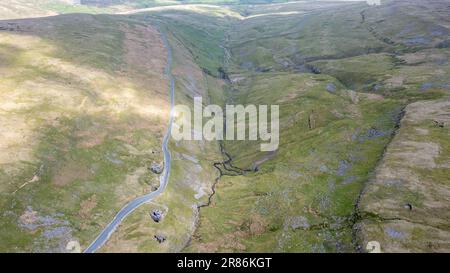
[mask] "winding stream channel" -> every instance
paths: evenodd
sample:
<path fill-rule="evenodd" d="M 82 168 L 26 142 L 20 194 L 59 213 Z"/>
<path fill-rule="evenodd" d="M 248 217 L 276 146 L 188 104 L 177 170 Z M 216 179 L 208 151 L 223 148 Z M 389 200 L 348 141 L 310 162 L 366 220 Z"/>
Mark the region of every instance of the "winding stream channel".
<path fill-rule="evenodd" d="M 168 147 L 168 143 L 170 138 L 174 111 L 174 78 L 171 72 L 172 66 L 172 50 L 165 34 L 161 31 L 160 31 L 163 42 L 168 52 L 167 61 L 165 72 L 170 81 L 170 103 L 171 107 L 168 127 L 162 143 L 162 148 L 164 156 L 164 167 L 162 175 L 160 177 L 160 185 L 157 190 L 137 198 L 125 205 L 116 215 L 111 222 L 107 225 L 90 245 L 84 251 L 84 253 L 93 253 L 106 243 L 106 242 L 124 219 L 132 212 L 139 207 L 144 204 L 151 201 L 162 193 L 165 189 L 169 178 L 171 166 L 171 155 Z"/>

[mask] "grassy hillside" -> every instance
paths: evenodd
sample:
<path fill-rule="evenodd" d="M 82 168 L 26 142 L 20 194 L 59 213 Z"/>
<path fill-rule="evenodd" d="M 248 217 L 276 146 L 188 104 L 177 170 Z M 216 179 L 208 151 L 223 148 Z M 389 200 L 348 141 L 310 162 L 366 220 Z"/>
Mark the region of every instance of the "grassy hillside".
<path fill-rule="evenodd" d="M 32 2 L 25 0 L 5 0 L 0 3 L 0 18 L 2 19 L 25 18 L 29 17 L 42 16 L 54 15 L 55 13 L 45 9 L 40 5 L 38 1 Z"/>
<path fill-rule="evenodd" d="M 364 243 L 374 240 L 379 241 L 382 252 L 446 252 L 449 247 L 450 229 L 448 224 L 449 214 L 449 205 L 446 201 L 450 188 L 449 134 L 450 119 L 448 114 L 450 104 L 448 100 L 417 102 L 409 105 L 405 110 L 405 116 L 402 121 L 401 126 L 394 140 L 389 144 L 382 162 L 376 171 L 375 176 L 367 185 L 361 200 L 360 207 L 363 220 L 359 226 L 359 235 Z"/>
<path fill-rule="evenodd" d="M 407 7 L 402 2 L 370 9 L 362 3 L 336 7 L 329 4 L 318 6 L 295 4 L 290 13 L 282 14 L 270 13 L 262 7 L 255 7 L 257 16 L 252 16 L 252 9 L 247 10 L 248 16 L 232 27 L 227 45 L 232 55 L 227 71 L 232 83 L 226 89 L 229 102 L 247 104 L 280 104 L 280 149 L 275 153 L 260 153 L 258 142 L 225 142 L 225 150 L 233 157 L 232 165 L 243 170 L 257 168 L 256 172 L 246 172 L 242 175 L 224 174 L 218 184 L 210 206 L 201 209 L 199 227 L 187 251 L 239 251 L 349 252 L 363 249 L 363 245 L 354 234 L 353 227 L 362 217 L 357 209 L 360 192 L 378 164 L 399 120 L 402 107 L 412 101 L 448 96 L 448 49 L 442 46 L 447 36 L 434 36 L 430 45 L 410 44 L 403 36 L 391 44 L 386 38 L 398 17 L 396 10 L 401 11 L 403 23 L 423 22 L 427 29 L 439 28 L 442 33 L 448 30 L 441 25 L 446 23 L 438 13 L 444 2 L 434 2 L 424 18 L 419 1 Z M 379 20 L 378 13 L 383 13 L 383 23 L 376 21 L 374 26 L 368 22 L 368 14 Z M 422 221 L 427 222 L 432 220 L 421 214 Z"/>
<path fill-rule="evenodd" d="M 208 202 L 208 198 L 212 193 L 212 187 L 218 174 L 212 163 L 220 161 L 221 157 L 217 142 L 199 141 L 171 141 L 170 148 L 173 159 L 171 177 L 167 188 L 163 194 L 152 202 L 140 208 L 126 219 L 109 241 L 100 251 L 109 252 L 179 252 L 188 244 L 195 230 L 198 217 L 198 207 Z M 202 96 L 206 103 L 213 96 L 221 96 L 223 81 L 209 74 L 217 74 L 217 68 L 220 64 L 222 56 L 222 49 L 215 49 L 222 39 L 229 20 L 213 14 L 224 14 L 223 10 L 206 8 L 200 13 L 192 11 L 174 10 L 130 15 L 130 19 L 142 22 L 157 22 L 163 32 L 167 34 L 168 41 L 172 49 L 173 59 L 172 73 L 175 79 L 175 103 L 193 107 L 193 96 Z M 158 224 L 151 220 L 149 213 L 156 209 L 163 211 L 163 219 Z M 155 237 L 157 235 L 166 237 L 164 243 L 158 243 Z M 210 23 L 204 25 L 205 20 Z M 210 48 L 214 50 L 205 51 Z"/>
<path fill-rule="evenodd" d="M 368 241 L 380 241 L 383 251 L 448 251 L 447 195 L 449 191 L 448 150 L 449 44 L 450 23 L 445 13 L 446 1 L 428 0 L 425 9 L 422 1 L 409 1 L 390 1 L 378 7 L 370 7 L 364 3 L 322 2 L 316 1 L 284 4 L 250 5 L 243 1 L 231 1 L 237 5 L 181 5 L 113 15 L 71 14 L 44 18 L 0 21 L 0 107 L 1 134 L 0 151 L 0 213 L 4 216 L 0 222 L 0 251 L 64 252 L 68 241 L 78 241 L 85 248 L 127 201 L 155 189 L 158 185 L 158 175 L 148 170 L 150 165 L 162 162 L 161 139 L 168 121 L 169 97 L 168 77 L 164 73 L 169 45 L 173 56 L 172 74 L 175 79 L 175 102 L 192 107 L 193 96 L 202 96 L 205 104 L 276 104 L 280 106 L 280 146 L 276 152 L 260 152 L 259 141 L 171 141 L 172 169 L 170 181 L 163 195 L 133 212 L 122 224 L 100 252 L 224 252 L 345 252 L 364 251 Z M 54 2 L 39 6 L 35 11 L 62 13 L 113 13 L 169 3 L 144 1 L 90 1 L 88 6 Z M 162 211 L 164 217 L 156 224 L 148 214 L 155 209 Z M 34 16 L 22 10 L 9 11 L 11 17 Z M 162 236 L 166 240 L 160 244 L 153 236 Z"/>
<path fill-rule="evenodd" d="M 393 126 L 398 105 L 393 101 L 370 96 L 359 95 L 344 89 L 334 78 L 324 75 L 276 73 L 266 73 L 249 77 L 248 84 L 241 83 L 238 97 L 246 93 L 242 103 L 257 103 L 264 104 L 270 101 L 280 104 L 280 148 L 274 153 L 261 153 L 255 143 L 226 142 L 225 147 L 234 159 L 233 164 L 242 168 L 257 167 L 258 171 L 241 176 L 223 176 L 216 188 L 216 194 L 210 207 L 202 208 L 199 228 L 188 251 L 292 251 L 297 252 L 334 251 L 352 251 L 351 229 L 353 208 L 360 189 L 389 139 L 390 131 Z M 326 89 L 329 84 L 336 84 L 336 90 L 333 94 Z"/>
<path fill-rule="evenodd" d="M 42 19 L 30 19 L 0 22 L 0 43 L 0 59 L 4 60 L 0 69 L 3 77 L 0 83 L 2 134 L 0 167 L 1 203 L 2 218 L 1 251 L 65 251 L 65 244 L 71 240 L 79 241 L 82 247 L 87 245 L 125 202 L 148 191 L 158 185 L 158 177 L 147 169 L 154 162 L 161 162 L 161 138 L 167 124 L 168 110 L 168 84 L 163 72 L 166 61 L 166 53 L 157 30 L 149 25 L 138 24 L 125 18 L 84 15 L 69 15 Z"/>

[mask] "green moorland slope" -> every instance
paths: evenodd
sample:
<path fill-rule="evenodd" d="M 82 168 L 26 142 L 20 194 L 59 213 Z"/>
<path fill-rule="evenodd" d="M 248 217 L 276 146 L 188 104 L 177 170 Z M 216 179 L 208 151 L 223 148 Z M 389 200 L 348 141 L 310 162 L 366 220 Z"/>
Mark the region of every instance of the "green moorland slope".
<path fill-rule="evenodd" d="M 380 240 L 383 251 L 397 251 L 378 233 L 372 233 L 360 223 L 381 223 L 358 207 L 368 197 L 360 194 L 368 180 L 373 178 L 378 171 L 377 167 L 399 125 L 405 105 L 418 100 L 437 99 L 448 95 L 448 51 L 445 45 L 447 37 L 441 18 L 437 14 L 443 4 L 438 2 L 433 5 L 435 18 L 427 20 L 421 28 L 440 29 L 442 35 L 432 34 L 429 45 L 410 45 L 407 35 L 393 44 L 385 41 L 385 37 L 370 30 L 376 26 L 365 22 L 368 14 L 386 11 L 392 13 L 383 20 L 395 19 L 400 15 L 389 10 L 399 9 L 413 18 L 408 19 L 413 25 L 417 20 L 414 16 L 422 12 L 418 4 L 415 9 L 397 3 L 378 8 L 370 8 L 363 4 L 344 5 L 337 3 L 310 5 L 295 4 L 278 6 L 231 7 L 240 14 L 228 13 L 228 28 L 224 22 L 192 11 L 179 16 L 169 12 L 161 14 L 177 41 L 172 43 L 182 43 L 205 74 L 223 78 L 222 90 L 214 88 L 209 89 L 210 100 L 215 103 L 280 104 L 280 149 L 275 153 L 261 153 L 257 142 L 224 142 L 224 149 L 233 159 L 232 163 L 221 166 L 222 175 L 215 186 L 209 206 L 200 206 L 196 232 L 183 250 L 178 239 L 180 235 L 166 230 L 173 221 L 158 223 L 157 233 L 169 235 L 164 243 L 159 244 L 154 240 L 143 241 L 151 230 L 143 213 L 131 215 L 107 245 L 104 251 L 121 251 L 123 245 L 140 245 L 142 250 L 155 251 L 261 251 L 350 252 L 363 250 L 367 241 Z M 443 179 L 443 187 L 449 187 L 444 165 L 443 174 L 435 179 Z M 411 248 L 417 251 L 442 251 L 445 246 L 438 248 Z M 430 233 L 421 237 L 414 245 L 426 244 Z M 378 26 L 377 31 L 383 34 L 392 30 Z M 445 209 L 444 194 L 437 197 Z M 430 221 L 422 212 L 423 223 Z M 448 230 L 442 225 L 443 239 Z M 280 9 L 290 10 L 285 15 Z M 209 24 L 202 24 L 206 18 Z M 395 209 L 403 210 L 403 205 Z"/>
<path fill-rule="evenodd" d="M 167 47 L 160 32 L 165 32 L 173 51 L 174 62 L 172 72 L 176 79 L 176 103 L 190 104 L 194 95 L 203 95 L 207 99 L 208 90 L 220 87 L 218 80 L 203 73 L 182 43 L 177 42 L 175 35 L 188 35 L 188 29 L 172 29 L 157 16 L 143 16 L 73 14 L 43 18 L 0 21 L 2 89 L 2 147 L 1 173 L 2 215 L 1 251 L 66 252 L 68 243 L 74 241 L 80 243 L 82 249 L 86 248 L 103 228 L 126 203 L 137 197 L 156 189 L 159 184 L 159 175 L 149 170 L 152 165 L 162 163 L 161 141 L 168 122 L 169 98 L 168 79 L 164 72 L 167 64 Z M 148 225 L 150 208 L 155 206 L 164 211 L 167 235 L 171 235 L 170 226 L 180 238 L 169 237 L 179 248 L 186 244 L 194 230 L 198 203 L 206 203 L 217 173 L 210 162 L 221 160 L 216 142 L 178 142 L 170 145 L 173 159 L 170 185 L 162 200 L 144 207 L 132 215 L 142 218 L 144 225 Z M 137 228 L 135 233 L 127 230 L 127 239 L 135 237 L 145 245 L 154 242 L 155 231 Z M 120 244 L 120 251 L 149 251 L 137 244 Z"/>
<path fill-rule="evenodd" d="M 432 0 L 424 1 L 385 1 L 379 7 L 370 7 L 364 3 L 324 2 L 315 1 L 283 4 L 225 6 L 185 5 L 120 15 L 97 15 L 77 14 L 35 19 L 0 21 L 0 70 L 4 76 L 0 82 L 2 133 L 0 164 L 1 220 L 1 251 L 64 251 L 68 241 L 78 241 L 84 249 L 125 202 L 156 187 L 158 175 L 148 171 L 149 164 L 162 161 L 160 146 L 168 115 L 168 79 L 164 75 L 167 50 L 159 32 L 165 33 L 173 53 L 173 75 L 175 79 L 176 102 L 192 106 L 192 96 L 202 96 L 205 104 L 280 104 L 280 146 L 276 152 L 260 152 L 259 142 L 243 141 L 206 142 L 200 141 L 170 141 L 173 162 L 171 178 L 165 193 L 132 213 L 99 251 L 110 252 L 217 251 L 364 252 L 368 241 L 379 241 L 382 251 L 447 251 L 450 230 L 447 222 L 449 182 L 448 145 L 449 44 L 450 24 L 446 15 L 447 1 Z M 155 209 L 161 210 L 164 216 L 159 223 L 153 222 L 148 213 Z M 89 6 L 102 12 L 115 7 Z M 154 239 L 155 234 L 166 239 L 161 243 Z"/>
<path fill-rule="evenodd" d="M 147 170 L 152 163 L 162 162 L 161 142 L 168 120 L 168 83 L 163 74 L 167 55 L 158 31 L 155 27 L 136 23 L 125 18 L 85 15 L 66 15 L 55 17 L 6 21 L 0 21 L 1 97 L 0 116 L 2 127 L 0 170 L 1 204 L 1 251 L 65 251 L 66 244 L 72 240 L 79 241 L 82 247 L 86 247 L 95 236 L 125 203 L 157 186 L 159 182 L 158 176 Z"/>
<path fill-rule="evenodd" d="M 247 104 L 280 104 L 280 149 L 275 153 L 260 153 L 258 143 L 240 142 L 225 142 L 225 150 L 233 157 L 232 165 L 243 170 L 258 169 L 236 176 L 236 172 L 223 175 L 219 183 L 211 205 L 200 210 L 199 227 L 187 251 L 282 251 L 328 252 L 364 250 L 365 245 L 357 235 L 363 233 L 366 240 L 389 241 L 389 233 L 383 238 L 367 229 L 360 229 L 358 222 L 366 220 L 367 215 L 359 211 L 359 202 L 369 197 L 360 194 L 367 180 L 374 176 L 374 171 L 397 127 L 405 105 L 418 100 L 427 100 L 447 97 L 449 92 L 448 19 L 443 17 L 442 11 L 446 6 L 445 1 L 427 1 L 427 10 L 423 9 L 422 1 L 393 1 L 378 7 L 369 7 L 362 3 L 340 6 L 292 4 L 291 13 L 281 14 L 272 13 L 263 6 L 256 7 L 259 16 L 252 16 L 252 8 L 246 10 L 248 17 L 235 24 L 229 32 L 228 45 L 232 57 L 227 68 L 230 85 L 225 88 L 229 102 Z M 427 170 L 436 174 L 427 178 L 444 192 L 433 196 L 438 205 L 424 202 L 413 211 L 425 226 L 433 221 L 431 216 L 421 212 L 438 207 L 440 211 L 449 211 L 444 197 L 449 188 L 448 164 L 443 162 L 437 170 Z M 443 243 L 450 230 L 444 216 L 440 216 L 442 223 L 437 227 L 442 234 L 439 247 L 416 248 L 430 241 L 430 232 L 413 238 L 407 235 L 401 238 L 404 242 L 404 250 L 413 245 L 412 251 L 441 251 L 449 246 Z M 448 159 L 445 142 L 446 132 L 442 131 L 439 135 L 434 135 L 440 158 L 447 163 Z M 409 191 L 403 191 L 404 196 L 391 193 L 388 198 L 408 199 L 411 194 L 422 195 L 420 188 L 409 187 Z M 368 201 L 373 206 L 387 200 L 372 198 Z M 383 251 L 397 251 L 390 245 L 381 245 Z M 448 115 L 448 108 L 444 107 L 440 110 L 442 115 Z M 405 210 L 402 204 L 390 210 Z M 414 243 L 408 244 L 408 240 L 418 240 Z"/>
<path fill-rule="evenodd" d="M 448 99 L 434 101 L 416 102 L 406 107 L 399 131 L 388 147 L 381 163 L 378 167 L 373 178 L 367 183 L 360 204 L 360 213 L 363 219 L 358 227 L 360 231 L 360 238 L 364 245 L 370 241 L 376 240 L 380 243 L 382 250 L 393 252 L 447 252 L 450 244 L 448 199 L 450 169 L 449 146 L 450 103 Z"/>
<path fill-rule="evenodd" d="M 170 147 L 173 159 L 171 176 L 170 181 L 164 193 L 152 202 L 139 208 L 127 218 L 100 251 L 107 252 L 127 252 L 131 251 L 150 252 L 179 252 L 189 243 L 195 230 L 198 219 L 199 207 L 208 203 L 218 173 L 213 164 L 222 160 L 218 143 L 214 141 L 172 141 Z M 234 14 L 230 11 L 219 8 L 202 7 L 193 11 L 183 9 L 162 11 L 130 15 L 134 20 L 142 21 L 157 22 L 168 35 L 168 40 L 173 52 L 173 74 L 175 78 L 175 103 L 186 105 L 193 109 L 193 98 L 201 96 L 205 104 L 217 100 L 222 100 L 222 89 L 225 83 L 217 76 L 220 65 L 223 61 L 223 51 L 220 47 L 224 32 L 230 22 L 226 16 Z M 156 223 L 150 219 L 149 212 L 156 209 L 163 212 L 163 217 L 161 221 Z M 162 236 L 166 239 L 163 243 L 159 243 L 153 236 Z"/>

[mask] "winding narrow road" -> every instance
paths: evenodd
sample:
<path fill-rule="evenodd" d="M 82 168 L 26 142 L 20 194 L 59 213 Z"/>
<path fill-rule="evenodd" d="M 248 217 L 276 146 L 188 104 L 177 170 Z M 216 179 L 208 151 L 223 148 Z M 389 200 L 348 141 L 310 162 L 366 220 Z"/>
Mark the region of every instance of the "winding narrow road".
<path fill-rule="evenodd" d="M 162 174 L 160 177 L 160 187 L 155 191 L 137 198 L 130 202 L 120 210 L 114 218 L 101 232 L 95 240 L 91 243 L 89 247 L 85 249 L 84 253 L 93 253 L 106 243 L 106 242 L 124 219 L 132 212 L 140 206 L 152 200 L 161 194 L 165 189 L 169 178 L 171 166 L 171 155 L 168 146 L 173 121 L 174 101 L 174 78 L 171 72 L 172 64 L 172 50 L 164 33 L 160 31 L 163 42 L 168 52 L 167 61 L 165 72 L 170 81 L 170 103 L 171 107 L 168 127 L 162 143 L 162 148 L 164 156 L 164 169 Z"/>

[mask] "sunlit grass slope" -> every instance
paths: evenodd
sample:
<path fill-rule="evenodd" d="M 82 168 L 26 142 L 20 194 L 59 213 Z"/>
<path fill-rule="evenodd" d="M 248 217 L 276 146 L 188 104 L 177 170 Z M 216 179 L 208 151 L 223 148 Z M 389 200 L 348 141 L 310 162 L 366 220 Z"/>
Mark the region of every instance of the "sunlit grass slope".
<path fill-rule="evenodd" d="M 218 174 L 217 170 L 213 167 L 213 163 L 221 160 L 218 143 L 214 141 L 177 141 L 171 140 L 170 147 L 172 158 L 172 169 L 169 183 L 163 194 L 147 205 L 143 206 L 129 216 L 123 223 L 111 239 L 100 251 L 109 252 L 179 252 L 188 244 L 197 226 L 198 216 L 198 206 L 207 203 L 209 197 L 212 193 L 212 186 Z M 214 96 L 221 97 L 223 81 L 212 76 L 218 73 L 217 69 L 220 65 L 222 56 L 221 49 L 216 49 L 223 38 L 224 29 L 229 22 L 224 18 L 215 14 L 222 15 L 223 11 L 219 9 L 211 10 L 209 8 L 198 12 L 192 11 L 175 10 L 129 15 L 133 20 L 153 22 L 157 22 L 161 29 L 165 33 L 172 49 L 173 58 L 172 73 L 175 79 L 175 102 L 193 108 L 193 96 L 202 96 L 206 104 Z M 156 209 L 163 211 L 163 219 L 157 223 L 150 218 L 149 213 Z M 159 243 L 154 236 L 162 236 L 166 239 L 163 243 Z M 208 20 L 208 24 L 203 23 Z"/>
<path fill-rule="evenodd" d="M 166 51 L 156 28 L 118 17 L 83 15 L 71 15 L 40 19 L 31 19 L 0 22 L 0 39 L 1 79 L 0 84 L 1 155 L 0 159 L 1 225 L 2 232 L 0 238 L 2 251 L 64 251 L 68 241 L 75 240 L 85 247 L 125 203 L 157 186 L 159 182 L 158 176 L 147 169 L 153 161 L 161 163 L 162 155 L 160 150 L 161 140 L 168 118 L 168 84 L 163 72 L 166 61 Z"/>

